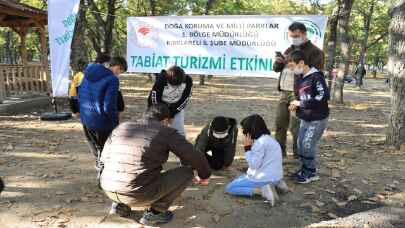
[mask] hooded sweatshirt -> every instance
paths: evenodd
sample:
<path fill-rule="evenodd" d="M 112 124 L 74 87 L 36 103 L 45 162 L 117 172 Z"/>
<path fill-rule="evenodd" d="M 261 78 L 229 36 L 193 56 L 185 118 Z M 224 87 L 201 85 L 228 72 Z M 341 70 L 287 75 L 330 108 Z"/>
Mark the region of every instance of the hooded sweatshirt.
<path fill-rule="evenodd" d="M 78 93 L 80 109 L 80 117 L 83 124 L 89 129 L 97 131 L 112 131 L 118 124 L 118 115 L 117 104 L 119 84 L 118 78 L 107 68 L 101 64 L 91 64 L 86 69 L 84 73 L 84 77 L 82 82 L 78 88 Z"/>
<path fill-rule="evenodd" d="M 300 101 L 300 105 L 297 110 L 297 116 L 301 119 L 307 121 L 312 121 L 323 120 L 329 116 L 329 112 L 328 101 L 330 97 L 330 93 L 325 81 L 323 73 L 312 67 L 308 73 L 304 75 L 298 77 L 295 90 L 295 94 L 299 101 Z"/>

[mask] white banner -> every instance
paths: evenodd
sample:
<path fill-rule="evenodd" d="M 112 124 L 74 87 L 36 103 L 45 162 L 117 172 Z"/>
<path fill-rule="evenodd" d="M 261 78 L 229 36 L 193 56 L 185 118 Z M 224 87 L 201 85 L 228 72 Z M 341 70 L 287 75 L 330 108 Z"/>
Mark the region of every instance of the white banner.
<path fill-rule="evenodd" d="M 52 82 L 53 97 L 64 97 L 68 96 L 70 55 L 71 51 L 71 43 L 74 31 L 76 18 L 79 8 L 79 4 L 80 0 L 48 0 L 48 25 L 50 49 L 51 76 Z"/>
<path fill-rule="evenodd" d="M 296 20 L 306 25 L 309 39 L 322 50 L 327 19 L 325 16 L 193 16 L 191 17 L 128 17 L 127 58 L 130 72 L 139 72 L 154 73 L 173 65 L 177 65 L 185 69 L 187 74 L 205 74 L 239 76 L 262 76 L 279 77 L 276 73 L 272 71 L 276 51 L 283 52 L 291 45 L 287 34 L 289 25 Z"/>

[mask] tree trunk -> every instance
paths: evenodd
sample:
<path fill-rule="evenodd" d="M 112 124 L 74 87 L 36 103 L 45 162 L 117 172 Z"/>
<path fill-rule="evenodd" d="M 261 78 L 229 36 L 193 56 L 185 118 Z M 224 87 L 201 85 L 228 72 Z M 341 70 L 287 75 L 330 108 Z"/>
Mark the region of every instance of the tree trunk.
<path fill-rule="evenodd" d="M 206 6 L 204 10 L 204 15 L 208 15 L 215 2 L 215 0 L 208 0 L 206 4 Z M 200 75 L 199 82 L 200 85 L 205 85 L 205 81 L 206 75 Z"/>
<path fill-rule="evenodd" d="M 116 10 L 115 6 L 116 0 L 108 0 L 107 13 L 105 25 L 105 30 L 104 28 L 105 33 L 104 42 L 104 52 L 110 55 L 112 54 L 113 40 L 113 32 L 115 20 L 115 10 Z"/>
<path fill-rule="evenodd" d="M 94 48 L 98 55 L 102 54 L 102 53 L 106 54 L 111 55 L 113 42 L 113 35 L 115 19 L 116 4 L 116 0 L 108 0 L 107 5 L 107 11 L 106 13 L 102 13 L 94 0 L 87 0 L 91 10 L 93 17 L 95 18 L 96 24 L 95 28 L 88 28 L 89 33 L 88 34 Z M 105 14 L 107 14 L 105 20 L 102 18 L 104 17 L 100 16 Z M 101 1 L 97 1 L 98 4 Z"/>
<path fill-rule="evenodd" d="M 394 146 L 398 149 L 405 145 L 405 53 L 404 49 L 405 37 L 405 1 L 401 1 L 398 5 L 393 8 L 390 13 L 391 21 L 389 28 L 389 49 L 388 72 L 391 79 L 392 86 L 391 90 L 392 94 L 391 103 L 392 104 L 387 135 L 387 143 Z"/>
<path fill-rule="evenodd" d="M 149 0 L 150 9 L 150 13 L 148 13 L 152 16 L 156 16 L 157 15 L 156 8 L 156 0 Z"/>
<path fill-rule="evenodd" d="M 374 67 L 373 72 L 373 78 L 376 79 L 377 77 L 377 71 L 379 67 L 378 68 L 379 61 L 379 57 L 377 54 L 374 58 L 374 64 L 373 62 Z"/>
<path fill-rule="evenodd" d="M 339 68 L 338 73 L 336 80 L 334 91 L 332 98 L 337 103 L 343 104 L 344 100 L 343 99 L 344 77 L 348 73 L 349 65 L 349 43 L 348 30 L 349 20 L 353 3 L 354 0 L 342 0 L 341 3 L 342 3 L 341 10 L 339 15 L 338 24 L 338 35 L 337 39 L 340 46 L 341 52 L 341 56 L 342 58 L 339 64 Z"/>
<path fill-rule="evenodd" d="M 375 1 L 372 1 L 371 4 L 370 9 L 368 13 L 363 14 L 364 30 L 364 35 L 363 39 L 361 43 L 359 61 L 360 69 L 364 69 L 365 60 L 365 56 L 367 49 L 368 40 L 370 28 L 370 25 L 374 11 L 374 9 Z M 363 77 L 365 76 L 362 71 L 358 71 L 358 73 L 355 77 L 359 80 L 356 80 L 356 84 L 359 88 L 363 86 Z"/>
<path fill-rule="evenodd" d="M 335 9 L 334 9 L 330 20 L 329 23 L 330 30 L 329 37 L 327 45 L 327 63 L 326 61 L 325 71 L 328 77 L 328 84 L 329 88 L 332 88 L 332 79 L 333 81 L 332 75 L 333 65 L 334 67 L 336 48 L 337 35 L 338 15 L 339 17 L 340 9 L 341 5 L 340 0 L 338 0 Z"/>
<path fill-rule="evenodd" d="M 85 28 L 87 23 L 86 20 L 86 8 L 85 3 L 84 5 L 85 0 L 81 0 L 78 14 L 75 26 L 74 35 L 72 40 L 71 49 L 71 65 L 74 72 L 77 72 L 84 69 L 79 69 L 79 61 L 89 62 L 87 61 L 89 60 L 87 48 L 84 41 L 85 39 Z"/>

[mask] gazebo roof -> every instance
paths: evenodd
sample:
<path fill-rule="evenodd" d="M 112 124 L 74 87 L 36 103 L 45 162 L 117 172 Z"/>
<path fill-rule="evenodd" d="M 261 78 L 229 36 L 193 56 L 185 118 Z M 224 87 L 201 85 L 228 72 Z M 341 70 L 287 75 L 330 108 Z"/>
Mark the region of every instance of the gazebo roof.
<path fill-rule="evenodd" d="M 10 27 L 14 28 L 19 27 L 38 27 L 43 26 L 47 24 L 47 12 L 43 10 L 21 3 L 19 3 L 14 0 L 0 0 L 0 27 Z"/>

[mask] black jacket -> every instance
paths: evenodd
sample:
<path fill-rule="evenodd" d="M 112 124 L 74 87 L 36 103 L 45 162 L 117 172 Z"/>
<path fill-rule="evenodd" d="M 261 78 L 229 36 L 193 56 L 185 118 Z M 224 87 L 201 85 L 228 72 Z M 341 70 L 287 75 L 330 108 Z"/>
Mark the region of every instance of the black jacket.
<path fill-rule="evenodd" d="M 300 102 L 300 106 L 297 110 L 297 117 L 306 121 L 313 121 L 325 119 L 329 116 L 329 112 L 328 101 L 330 97 L 330 93 L 325 81 L 323 73 L 319 71 L 316 71 L 304 77 L 302 76 L 297 79 L 295 90 L 295 94 Z"/>
<path fill-rule="evenodd" d="M 166 78 L 161 74 L 156 75 L 156 80 L 150 93 L 148 99 L 148 106 L 159 103 L 166 103 L 169 107 L 170 112 L 172 118 L 178 113 L 185 108 L 191 96 L 193 83 L 192 78 L 188 75 L 186 75 L 185 80 L 182 84 L 177 87 L 178 88 L 175 92 L 168 91 L 171 89 Z M 169 97 L 165 98 L 165 93 L 171 93 Z"/>
<path fill-rule="evenodd" d="M 227 137 L 223 139 L 217 139 L 213 136 L 211 127 L 211 123 L 207 124 L 202 130 L 198 136 L 194 147 L 197 151 L 203 154 L 211 150 L 217 150 L 219 149 L 224 151 L 225 157 L 224 166 L 228 166 L 232 164 L 235 154 L 237 137 L 238 133 L 238 129 L 236 120 L 232 118 L 228 118 L 230 124 L 229 133 Z"/>

